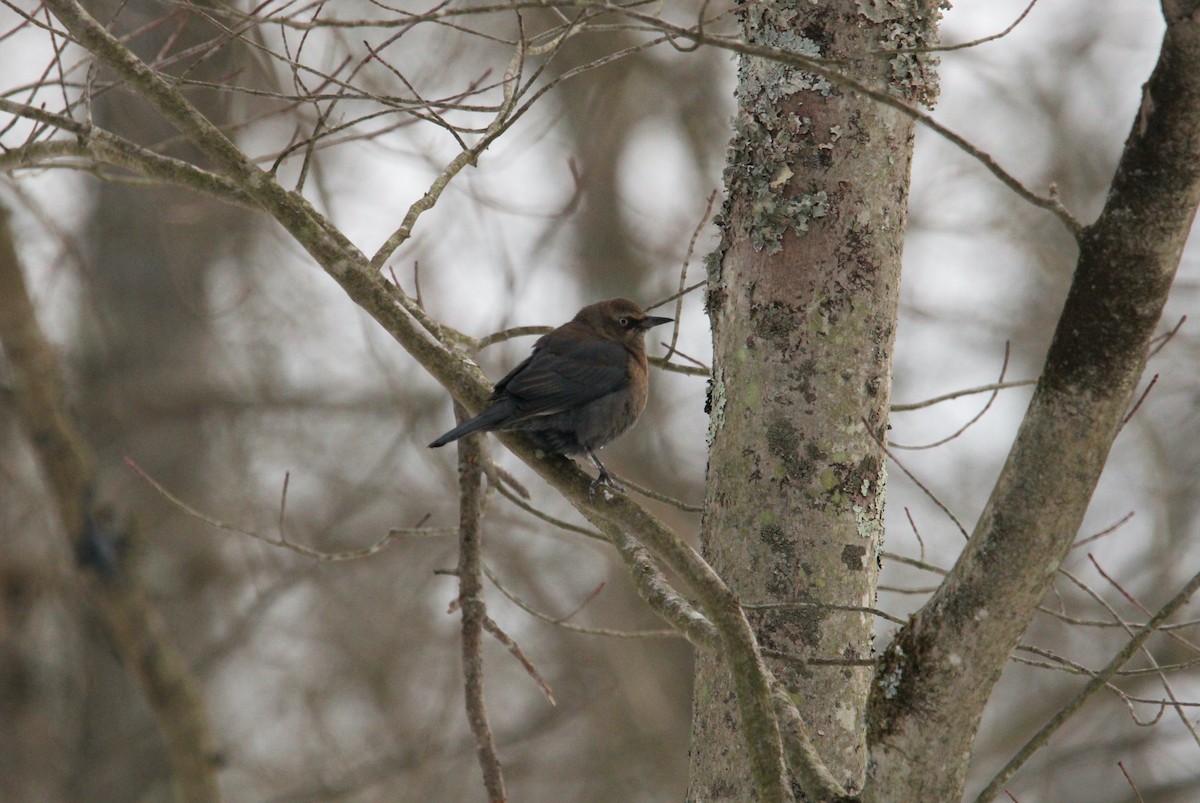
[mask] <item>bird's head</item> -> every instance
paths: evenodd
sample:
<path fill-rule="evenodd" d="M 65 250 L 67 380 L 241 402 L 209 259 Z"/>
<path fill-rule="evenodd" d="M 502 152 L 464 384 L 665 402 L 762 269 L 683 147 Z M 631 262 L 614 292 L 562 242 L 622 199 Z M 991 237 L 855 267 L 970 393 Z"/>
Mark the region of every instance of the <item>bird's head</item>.
<path fill-rule="evenodd" d="M 585 325 L 601 337 L 622 343 L 633 348 L 643 348 L 645 332 L 655 326 L 673 321 L 672 318 L 647 315 L 635 302 L 622 298 L 602 301 L 585 307 L 576 315 L 574 320 Z"/>

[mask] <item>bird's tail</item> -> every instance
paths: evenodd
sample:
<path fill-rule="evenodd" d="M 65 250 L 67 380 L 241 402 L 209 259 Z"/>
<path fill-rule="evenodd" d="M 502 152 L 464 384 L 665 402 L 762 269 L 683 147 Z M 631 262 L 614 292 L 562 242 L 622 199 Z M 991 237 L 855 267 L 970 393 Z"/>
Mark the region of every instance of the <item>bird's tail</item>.
<path fill-rule="evenodd" d="M 447 432 L 433 442 L 429 444 L 429 448 L 437 448 L 457 440 L 467 435 L 480 431 L 490 431 L 511 416 L 513 411 L 511 403 L 500 402 L 486 409 L 479 415 L 463 423 Z"/>

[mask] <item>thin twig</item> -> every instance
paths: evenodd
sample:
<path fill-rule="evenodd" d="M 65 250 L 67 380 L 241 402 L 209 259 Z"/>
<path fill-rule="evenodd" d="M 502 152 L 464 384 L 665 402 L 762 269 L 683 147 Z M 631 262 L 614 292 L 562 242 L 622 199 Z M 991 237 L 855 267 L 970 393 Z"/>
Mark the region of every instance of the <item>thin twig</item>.
<path fill-rule="evenodd" d="M 636 639 L 659 638 L 680 638 L 683 634 L 675 629 L 666 629 L 639 631 L 627 631 L 579 625 L 565 621 L 567 617 L 552 617 L 536 609 L 502 583 L 492 570 L 485 563 L 483 567 L 485 575 L 504 596 L 531 616 L 568 631 L 589 635 L 608 637 Z"/>
<path fill-rule="evenodd" d="M 367 49 L 371 57 L 400 80 L 429 113 L 427 118 L 422 115 L 422 119 L 428 119 L 451 134 L 462 151 L 468 151 L 470 148 L 462 138 L 455 126 L 448 123 L 432 104 L 426 101 L 400 70 L 384 59 L 377 50 L 364 40 L 363 44 Z"/>
<path fill-rule="evenodd" d="M 707 279 L 704 279 L 673 294 L 664 299 L 658 301 L 646 308 L 647 311 L 651 311 L 686 295 L 698 289 L 707 285 Z"/>
<path fill-rule="evenodd" d="M 1089 553 L 1089 560 L 1100 575 L 1132 605 L 1145 615 L 1149 615 L 1149 610 L 1133 595 L 1104 570 L 1093 554 Z M 1200 654 L 1200 647 L 1182 636 L 1172 634 L 1168 634 L 1172 640 L 1189 650 L 1194 654 Z M 1132 627 L 1123 618 L 1118 616 L 1114 610 L 1110 609 L 1110 614 L 1126 629 Z"/>
<path fill-rule="evenodd" d="M 578 614 L 594 600 L 602 591 L 606 584 L 603 580 L 591 591 L 584 598 L 572 611 L 556 620 L 556 623 L 567 623 Z"/>
<path fill-rule="evenodd" d="M 503 631 L 493 619 L 485 616 L 483 623 L 484 629 L 508 649 L 539 688 L 549 703 L 553 706 L 557 705 L 553 692 L 549 684 L 513 638 Z"/>
<path fill-rule="evenodd" d="M 964 396 L 982 393 L 993 392 L 998 390 L 1035 385 L 1038 380 L 1032 379 L 989 384 L 956 391 L 915 403 L 895 404 L 891 405 L 891 412 L 906 412 L 924 408 Z"/>
<path fill-rule="evenodd" d="M 927 450 L 943 445 L 959 437 L 969 428 L 984 416 L 997 398 L 999 393 L 999 386 L 1003 385 L 1011 353 L 1011 343 L 1006 340 L 1003 360 L 999 377 L 985 404 L 973 417 L 951 434 L 941 439 L 927 444 L 917 445 L 903 445 L 892 442 L 888 443 L 892 448 L 908 450 Z"/>
<path fill-rule="evenodd" d="M 1158 674 L 1162 672 L 1178 672 L 1188 670 L 1200 664 L 1200 655 L 1189 660 L 1172 664 L 1136 669 L 1124 669 L 1115 673 L 1115 677 L 1141 677 Z M 1053 668 L 1075 674 L 1094 676 L 1093 671 L 1043 648 L 1020 643 L 1016 649 L 1047 657 L 1061 665 Z M 1162 700 L 1140 697 L 1127 694 L 1114 686 L 1113 689 L 1125 699 L 1160 706 L 1164 704 Z M 1181 702 L 1177 705 L 1188 707 L 1200 707 L 1200 702 Z M 1167 628 L 1160 628 L 1160 632 L 1166 632 Z"/>
<path fill-rule="evenodd" d="M 886 560 L 893 560 L 926 571 L 944 576 L 948 574 L 948 570 L 926 562 L 922 560 L 915 559 L 895 553 L 883 551 L 879 554 Z"/>
<path fill-rule="evenodd" d="M 695 228 L 689 241 L 681 269 L 679 280 L 679 289 L 677 293 L 671 341 L 664 359 L 669 360 L 675 352 L 675 347 L 678 341 L 681 325 L 683 298 L 686 287 L 686 277 L 697 240 L 711 214 L 714 201 L 718 191 L 714 189 L 708 197 L 703 215 Z"/>
<path fill-rule="evenodd" d="M 888 446 L 877 438 L 869 425 L 865 429 L 874 438 L 886 454 L 917 487 L 941 509 L 956 526 L 965 539 L 969 540 L 969 535 L 964 526 L 954 513 L 922 482 L 892 453 Z"/>
<path fill-rule="evenodd" d="M 746 610 L 785 610 L 801 608 L 812 608 L 869 614 L 897 624 L 905 624 L 906 620 L 872 607 L 864 606 L 841 605 L 812 602 L 780 602 L 778 603 L 761 603 L 755 604 L 743 603 L 742 607 Z"/>
<path fill-rule="evenodd" d="M 483 689 L 482 632 L 488 619 L 482 593 L 482 535 L 481 522 L 484 504 L 481 436 L 467 436 L 458 441 L 460 515 L 459 520 L 459 559 L 456 572 L 459 582 L 459 593 L 456 601 L 461 613 L 461 650 L 467 718 L 474 738 L 485 789 L 493 803 L 507 800 L 503 772 L 491 730 Z M 457 403 L 454 410 L 459 421 L 466 420 L 467 412 Z"/>
<path fill-rule="evenodd" d="M 1135 516 L 1135 511 L 1130 511 L 1112 525 L 1090 536 L 1072 544 L 1070 548 L 1073 550 L 1094 542 L 1115 532 L 1131 520 Z"/>
<path fill-rule="evenodd" d="M 1159 373 L 1154 374 L 1144 390 L 1139 396 L 1137 400 L 1129 411 L 1122 420 L 1120 426 L 1123 428 L 1132 419 L 1157 383 L 1159 378 Z"/>
<path fill-rule="evenodd" d="M 504 485 L 500 484 L 496 486 L 500 494 L 518 507 L 543 521 L 568 532 L 573 532 L 596 540 L 605 541 L 609 540 L 602 533 L 566 521 L 549 515 L 530 504 Z"/>
<path fill-rule="evenodd" d="M 1105 668 L 1099 672 L 1028 741 L 991 780 L 976 799 L 976 803 L 990 803 L 1025 762 L 1049 740 L 1051 736 L 1099 690 L 1104 687 L 1111 678 L 1168 618 L 1189 601 L 1191 597 L 1200 587 L 1200 572 L 1197 572 L 1178 593 L 1164 604 L 1145 626 L 1136 630 L 1135 634 L 1113 658 Z"/>
<path fill-rule="evenodd" d="M 464 167 L 475 164 L 479 156 L 511 124 L 520 86 L 520 74 L 526 57 L 527 43 L 523 34 L 504 75 L 503 91 L 504 101 L 492 122 L 474 145 L 458 154 L 438 175 L 422 197 L 411 205 L 400 226 L 377 251 L 370 261 L 371 267 L 380 270 L 396 249 L 408 240 L 419 217 L 435 205 L 442 192 L 450 182 Z"/>
<path fill-rule="evenodd" d="M 496 344 L 518 337 L 547 334 L 554 330 L 552 326 L 524 326 L 509 328 L 477 340 L 475 351 L 479 351 Z"/>
<path fill-rule="evenodd" d="M 273 546 L 283 548 L 312 559 L 327 562 L 342 562 L 362 559 L 377 554 L 398 537 L 408 535 L 448 535 L 455 531 L 429 528 L 392 529 L 383 537 L 371 545 L 363 548 L 336 552 L 325 552 L 290 541 L 283 531 L 275 538 L 219 520 L 201 512 L 170 492 L 131 458 L 127 456 L 125 460 L 126 465 L 168 502 L 187 515 L 213 528 L 246 536 Z M 286 485 L 285 481 L 281 510 L 286 498 Z"/>
<path fill-rule="evenodd" d="M 1192 737 L 1195 743 L 1200 747 L 1200 732 L 1180 708 L 1180 704 L 1169 681 L 1163 672 L 1152 652 L 1143 647 L 1142 651 L 1152 668 L 1156 669 L 1161 685 L 1174 706 L 1182 724 Z M 1089 553 L 1089 560 L 1104 579 L 1143 614 L 1149 615 L 1149 610 L 1135 597 L 1103 569 L 1093 554 Z M 1185 638 L 1175 633 L 1168 633 L 1167 637 L 1191 650 L 1195 654 L 1200 654 L 1200 648 Z M 1132 633 L 1132 629 L 1121 616 L 1117 618 L 1127 632 Z"/>
<path fill-rule="evenodd" d="M 523 499 L 527 501 L 531 499 L 531 495 L 528 489 L 508 470 L 494 461 L 490 461 L 483 467 L 490 483 L 494 485 L 503 485 L 508 487 Z"/>
<path fill-rule="evenodd" d="M 926 595 L 934 593 L 938 590 L 939 586 L 917 587 L 906 587 L 886 585 L 878 585 L 878 590 L 894 593 L 909 595 Z"/>
<path fill-rule="evenodd" d="M 703 362 L 688 355 L 679 350 L 672 345 L 660 341 L 660 345 L 667 347 L 675 354 L 690 362 L 695 366 L 706 374 L 711 374 L 711 368 Z M 661 358 L 665 360 L 668 358 Z"/>
<path fill-rule="evenodd" d="M 701 363 L 696 367 L 677 364 L 670 362 L 662 357 L 650 356 L 648 360 L 650 364 L 657 368 L 671 372 L 692 376 L 704 377 L 706 378 L 711 376 L 711 369 Z M 676 351 L 678 355 L 683 356 L 680 352 Z"/>
<path fill-rule="evenodd" d="M 626 486 L 641 495 L 669 505 L 686 512 L 703 512 L 703 505 L 688 503 L 670 496 L 645 487 L 634 482 L 623 476 L 610 472 L 619 483 Z"/>
<path fill-rule="evenodd" d="M 1135 796 L 1138 803 L 1146 803 L 1137 786 L 1122 762 L 1118 760 L 1117 764 L 1125 778 L 1129 784 Z"/>
<path fill-rule="evenodd" d="M 870 54 L 888 57 L 893 57 L 897 54 L 912 54 L 950 52 L 970 48 L 1006 37 L 1029 15 L 1038 0 L 1030 0 L 1029 4 L 1011 24 L 998 33 L 954 45 L 940 45 L 924 47 L 873 50 Z"/>
<path fill-rule="evenodd" d="M 926 555 L 926 548 L 918 526 L 917 526 L 909 508 L 906 505 L 904 508 L 905 514 L 919 546 L 919 560 L 924 562 Z"/>
<path fill-rule="evenodd" d="M 1183 315 L 1172 329 L 1162 335 L 1153 338 L 1150 342 L 1150 347 L 1148 351 L 1147 359 L 1153 358 L 1176 336 L 1187 319 L 1187 315 Z"/>
<path fill-rule="evenodd" d="M 1061 611 L 1056 611 L 1045 606 L 1039 606 L 1037 610 L 1054 618 L 1068 625 L 1101 628 L 1110 628 L 1123 627 L 1119 622 L 1073 617 L 1068 615 Z M 1158 629 L 1163 632 L 1169 632 L 1175 630 L 1182 630 L 1200 626 L 1200 618 L 1176 623 L 1163 625 Z M 1126 623 L 1129 627 L 1139 628 L 1145 625 L 1141 623 Z"/>

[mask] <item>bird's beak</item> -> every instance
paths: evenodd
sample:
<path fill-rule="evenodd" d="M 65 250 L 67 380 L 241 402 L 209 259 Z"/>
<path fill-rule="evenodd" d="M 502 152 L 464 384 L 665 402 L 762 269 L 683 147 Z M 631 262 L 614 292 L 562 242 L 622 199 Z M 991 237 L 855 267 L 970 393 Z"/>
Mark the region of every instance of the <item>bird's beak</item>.
<path fill-rule="evenodd" d="M 639 325 L 641 329 L 646 330 L 662 324 L 673 322 L 674 318 L 652 316 L 648 316 L 642 320 Z"/>

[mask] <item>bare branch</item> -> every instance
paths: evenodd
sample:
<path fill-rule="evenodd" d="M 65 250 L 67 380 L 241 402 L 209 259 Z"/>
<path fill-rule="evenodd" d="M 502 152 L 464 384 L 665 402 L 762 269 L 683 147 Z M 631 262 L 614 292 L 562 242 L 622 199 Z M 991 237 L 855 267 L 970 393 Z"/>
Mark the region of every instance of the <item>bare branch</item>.
<path fill-rule="evenodd" d="M 1072 550 L 1094 542 L 1111 534 L 1117 531 L 1127 523 L 1134 517 L 1135 513 L 1131 511 L 1115 523 L 1090 536 L 1075 542 L 1071 547 Z"/>
<path fill-rule="evenodd" d="M 604 534 L 597 531 L 588 529 L 549 515 L 522 499 L 512 491 L 501 484 L 496 486 L 502 496 L 523 510 L 554 526 L 569 532 L 574 532 L 596 540 L 607 540 Z"/>
<path fill-rule="evenodd" d="M 926 571 L 944 576 L 949 571 L 935 565 L 916 559 L 890 552 L 884 551 L 880 553 L 884 559 L 891 560 L 918 568 Z"/>
<path fill-rule="evenodd" d="M 74 136 L 72 140 L 59 140 L 25 145 L 0 154 L 0 170 L 16 170 L 22 168 L 43 168 L 54 161 L 68 157 L 86 158 L 126 169 L 138 175 L 194 190 L 235 205 L 257 210 L 256 202 L 241 186 L 227 178 L 202 169 L 182 160 L 158 154 L 104 130 L 76 122 L 70 118 L 35 107 L 0 98 L 0 110 L 20 117 L 45 123 Z"/>
<path fill-rule="evenodd" d="M 1133 792 L 1138 803 L 1146 803 L 1136 784 L 1122 762 L 1118 761 L 1118 766 L 1126 780 L 1129 784 Z"/>
<path fill-rule="evenodd" d="M 718 630 L 672 588 L 645 549 L 635 540 L 619 530 L 611 532 L 614 544 L 628 565 L 638 594 L 657 613 L 671 623 L 695 645 L 705 649 L 719 649 L 722 642 Z M 814 747 L 804 724 L 786 687 L 764 666 L 762 671 L 769 689 L 770 701 L 777 718 L 788 764 L 801 786 L 810 797 L 819 800 L 834 800 L 846 797 L 846 791 L 828 771 Z"/>
<path fill-rule="evenodd" d="M 76 555 L 89 593 L 113 647 L 137 683 L 163 737 L 180 802 L 187 803 L 214 803 L 220 799 L 214 765 L 215 747 L 199 685 L 172 640 L 163 621 L 136 575 L 121 567 L 117 533 L 108 531 L 95 496 L 96 458 L 69 414 L 60 383 L 60 368 L 56 354 L 39 325 L 21 269 L 9 226 L 7 209 L 0 209 L 0 341 L 15 378 L 12 390 L 13 402 L 50 488 L 72 554 Z"/>
<path fill-rule="evenodd" d="M 676 629 L 667 629 L 640 631 L 627 631 L 578 625 L 565 620 L 570 617 L 555 618 L 539 611 L 502 583 L 492 570 L 484 563 L 483 568 L 485 575 L 504 596 L 520 608 L 534 617 L 567 631 L 597 636 L 636 639 L 657 638 L 680 638 L 683 634 Z"/>
<path fill-rule="evenodd" d="M 481 635 L 488 618 L 482 594 L 481 525 L 484 504 L 481 436 L 462 437 L 458 442 L 460 516 L 459 525 L 459 558 L 457 572 L 459 587 L 457 604 L 461 611 L 461 646 L 467 718 L 476 742 L 477 753 L 485 787 L 491 801 L 498 803 L 507 799 L 503 774 L 492 734 L 484 698 Z M 456 404 L 456 416 L 460 422 L 467 418 L 466 411 Z"/>
<path fill-rule="evenodd" d="M 1031 379 L 990 384 L 951 392 L 919 402 L 903 404 L 894 404 L 890 407 L 892 412 L 906 412 L 924 408 L 964 396 L 997 391 L 1012 388 L 1036 385 L 1037 380 Z"/>
<path fill-rule="evenodd" d="M 686 291 L 686 277 L 696 243 L 700 234 L 712 213 L 712 207 L 717 195 L 717 190 L 713 190 L 708 196 L 703 215 L 694 230 L 688 244 L 680 272 L 679 289 L 675 295 L 675 309 L 672 336 L 664 360 L 669 360 L 674 353 L 678 340 L 681 325 L 683 298 Z"/>
<path fill-rule="evenodd" d="M 1124 416 L 1129 410 L 1200 202 L 1200 140 L 1195 134 L 1200 112 L 1200 30 L 1189 17 L 1169 15 L 1157 66 L 1145 86 L 1143 107 L 1133 122 L 1102 214 L 1081 236 L 1078 262 L 1040 378 L 1008 458 L 966 548 L 942 586 L 899 634 L 884 660 L 902 680 L 891 704 L 875 694 L 872 712 L 889 720 L 883 730 L 904 734 L 904 741 L 936 737 L 968 749 L 978 724 L 978 717 L 998 675 L 1048 590 L 1053 571 L 1070 549 Z M 872 748 L 877 764 L 900 776 L 944 777 L 944 768 L 925 763 L 901 746 L 880 741 Z M 1087 697 L 1081 694 L 990 783 L 981 800 L 996 797 L 1011 774 Z M 940 656 L 954 656 L 954 664 L 934 658 L 922 665 L 920 682 L 908 687 L 912 655 L 929 656 L 934 643 Z M 1135 651 L 1150 632 L 1140 631 L 1132 646 Z M 919 696 L 921 706 L 906 707 Z"/>
<path fill-rule="evenodd" d="M 743 603 L 742 607 L 747 611 L 760 610 L 780 610 L 812 608 L 843 611 L 857 613 L 866 613 L 897 624 L 904 624 L 906 620 L 900 618 L 878 609 L 866 606 L 837 605 L 813 602 L 783 602 L 779 603 Z"/>
<path fill-rule="evenodd" d="M 959 519 L 939 497 L 930 489 L 894 455 L 886 444 L 877 441 L 886 454 L 901 470 L 955 525 L 965 539 L 969 539 L 969 535 L 966 529 Z M 874 437 L 872 429 L 868 426 L 865 430 Z"/>
<path fill-rule="evenodd" d="M 702 287 L 707 286 L 709 280 L 705 279 L 697 282 L 647 307 L 646 310 L 651 311 L 670 302 L 682 297 Z"/>
<path fill-rule="evenodd" d="M 649 363 L 657 368 L 670 372 L 684 374 L 682 375 L 694 376 L 707 378 L 711 376 L 711 369 L 704 365 L 692 366 L 688 366 L 670 362 L 663 357 L 652 356 L 648 358 Z"/>
<path fill-rule="evenodd" d="M 1012 23 L 1000 32 L 958 44 L 933 46 L 929 47 L 901 48 L 894 50 L 876 50 L 873 54 L 892 58 L 896 53 L 930 53 L 949 52 L 971 48 L 1006 37 L 1022 23 L 1033 9 L 1038 0 L 1030 0 L 1027 6 Z"/>
<path fill-rule="evenodd" d="M 1160 375 L 1156 373 L 1152 377 L 1146 387 L 1140 395 L 1129 411 L 1124 417 L 1121 422 L 1122 427 L 1128 424 L 1140 408 L 1158 381 Z"/>
<path fill-rule="evenodd" d="M 1156 670 L 1164 690 L 1171 701 L 1184 727 L 1192 737 L 1194 742 L 1200 747 L 1200 733 L 1180 708 L 1180 704 L 1171 685 L 1153 654 L 1143 646 L 1142 651 L 1152 668 Z M 1116 589 L 1132 604 L 1145 615 L 1149 615 L 1149 610 L 1103 569 L 1093 555 L 1089 553 L 1089 560 L 1105 580 Z M 1189 649 L 1195 655 L 1200 655 L 1200 648 L 1180 635 L 1173 633 L 1167 633 L 1169 638 Z M 1110 611 L 1126 631 L 1132 635 L 1132 628 L 1110 608 Z"/>
<path fill-rule="evenodd" d="M 846 73 L 840 72 L 830 61 L 779 48 L 744 41 L 738 38 L 708 34 L 701 27 L 686 28 L 669 23 L 655 16 L 634 11 L 607 2 L 595 4 L 642 22 L 654 29 L 664 31 L 674 37 L 721 48 L 747 56 L 758 57 L 804 69 L 819 74 L 831 82 L 852 90 L 882 105 L 895 109 L 938 134 L 979 162 L 999 180 L 1026 201 L 1055 215 L 1073 236 L 1077 238 L 1083 233 L 1083 225 L 1063 206 L 1054 193 L 1043 197 L 1033 192 L 1006 170 L 989 154 L 918 108 L 894 96 L 886 90 L 872 87 Z"/>
<path fill-rule="evenodd" d="M 993 404 L 999 393 L 999 389 L 1004 383 L 1004 379 L 1010 358 L 1011 344 L 1006 341 L 1003 360 L 998 381 L 993 385 L 993 389 L 986 402 L 979 412 L 951 434 L 931 443 L 919 445 L 903 445 L 889 442 L 890 448 L 909 450 L 923 450 L 935 448 L 951 441 L 959 437 L 969 428 L 983 417 Z"/>
<path fill-rule="evenodd" d="M 128 467 L 169 503 L 185 514 L 213 528 L 249 537 L 275 547 L 283 548 L 314 560 L 325 562 L 343 562 L 363 559 L 379 553 L 398 537 L 411 535 L 442 536 L 455 534 L 456 530 L 443 528 L 423 528 L 419 525 L 408 529 L 393 529 L 376 542 L 364 548 L 334 552 L 326 552 L 295 543 L 288 538 L 283 524 L 286 508 L 287 481 L 286 474 L 281 497 L 279 520 L 280 533 L 278 537 L 272 537 L 216 519 L 198 510 L 173 494 L 149 474 L 130 457 L 126 457 L 125 462 Z M 421 521 L 428 519 L 428 513 Z"/>
<path fill-rule="evenodd" d="M 419 217 L 433 206 L 451 180 L 466 166 L 474 165 L 480 154 L 508 127 L 518 96 L 520 74 L 526 57 L 527 45 L 522 31 L 520 41 L 504 75 L 504 101 L 492 122 L 474 145 L 458 154 L 441 172 L 421 199 L 411 205 L 400 227 L 385 242 L 370 260 L 371 267 L 377 270 L 381 269 L 396 249 L 409 239 Z"/>
<path fill-rule="evenodd" d="M 1149 346 L 1148 359 L 1155 357 L 1178 333 L 1187 320 L 1187 316 L 1183 315 L 1172 329 L 1162 335 L 1156 337 L 1151 340 Z"/>
<path fill-rule="evenodd" d="M 1145 625 L 1137 630 L 1134 635 L 1103 669 L 1099 672 L 1025 744 L 993 778 L 976 799 L 976 803 L 990 803 L 1000 792 L 1020 767 L 1075 713 L 1099 690 L 1104 687 L 1115 674 L 1165 621 L 1187 602 L 1193 594 L 1200 590 L 1200 573 L 1196 573 L 1177 594 L 1165 603 Z"/>

